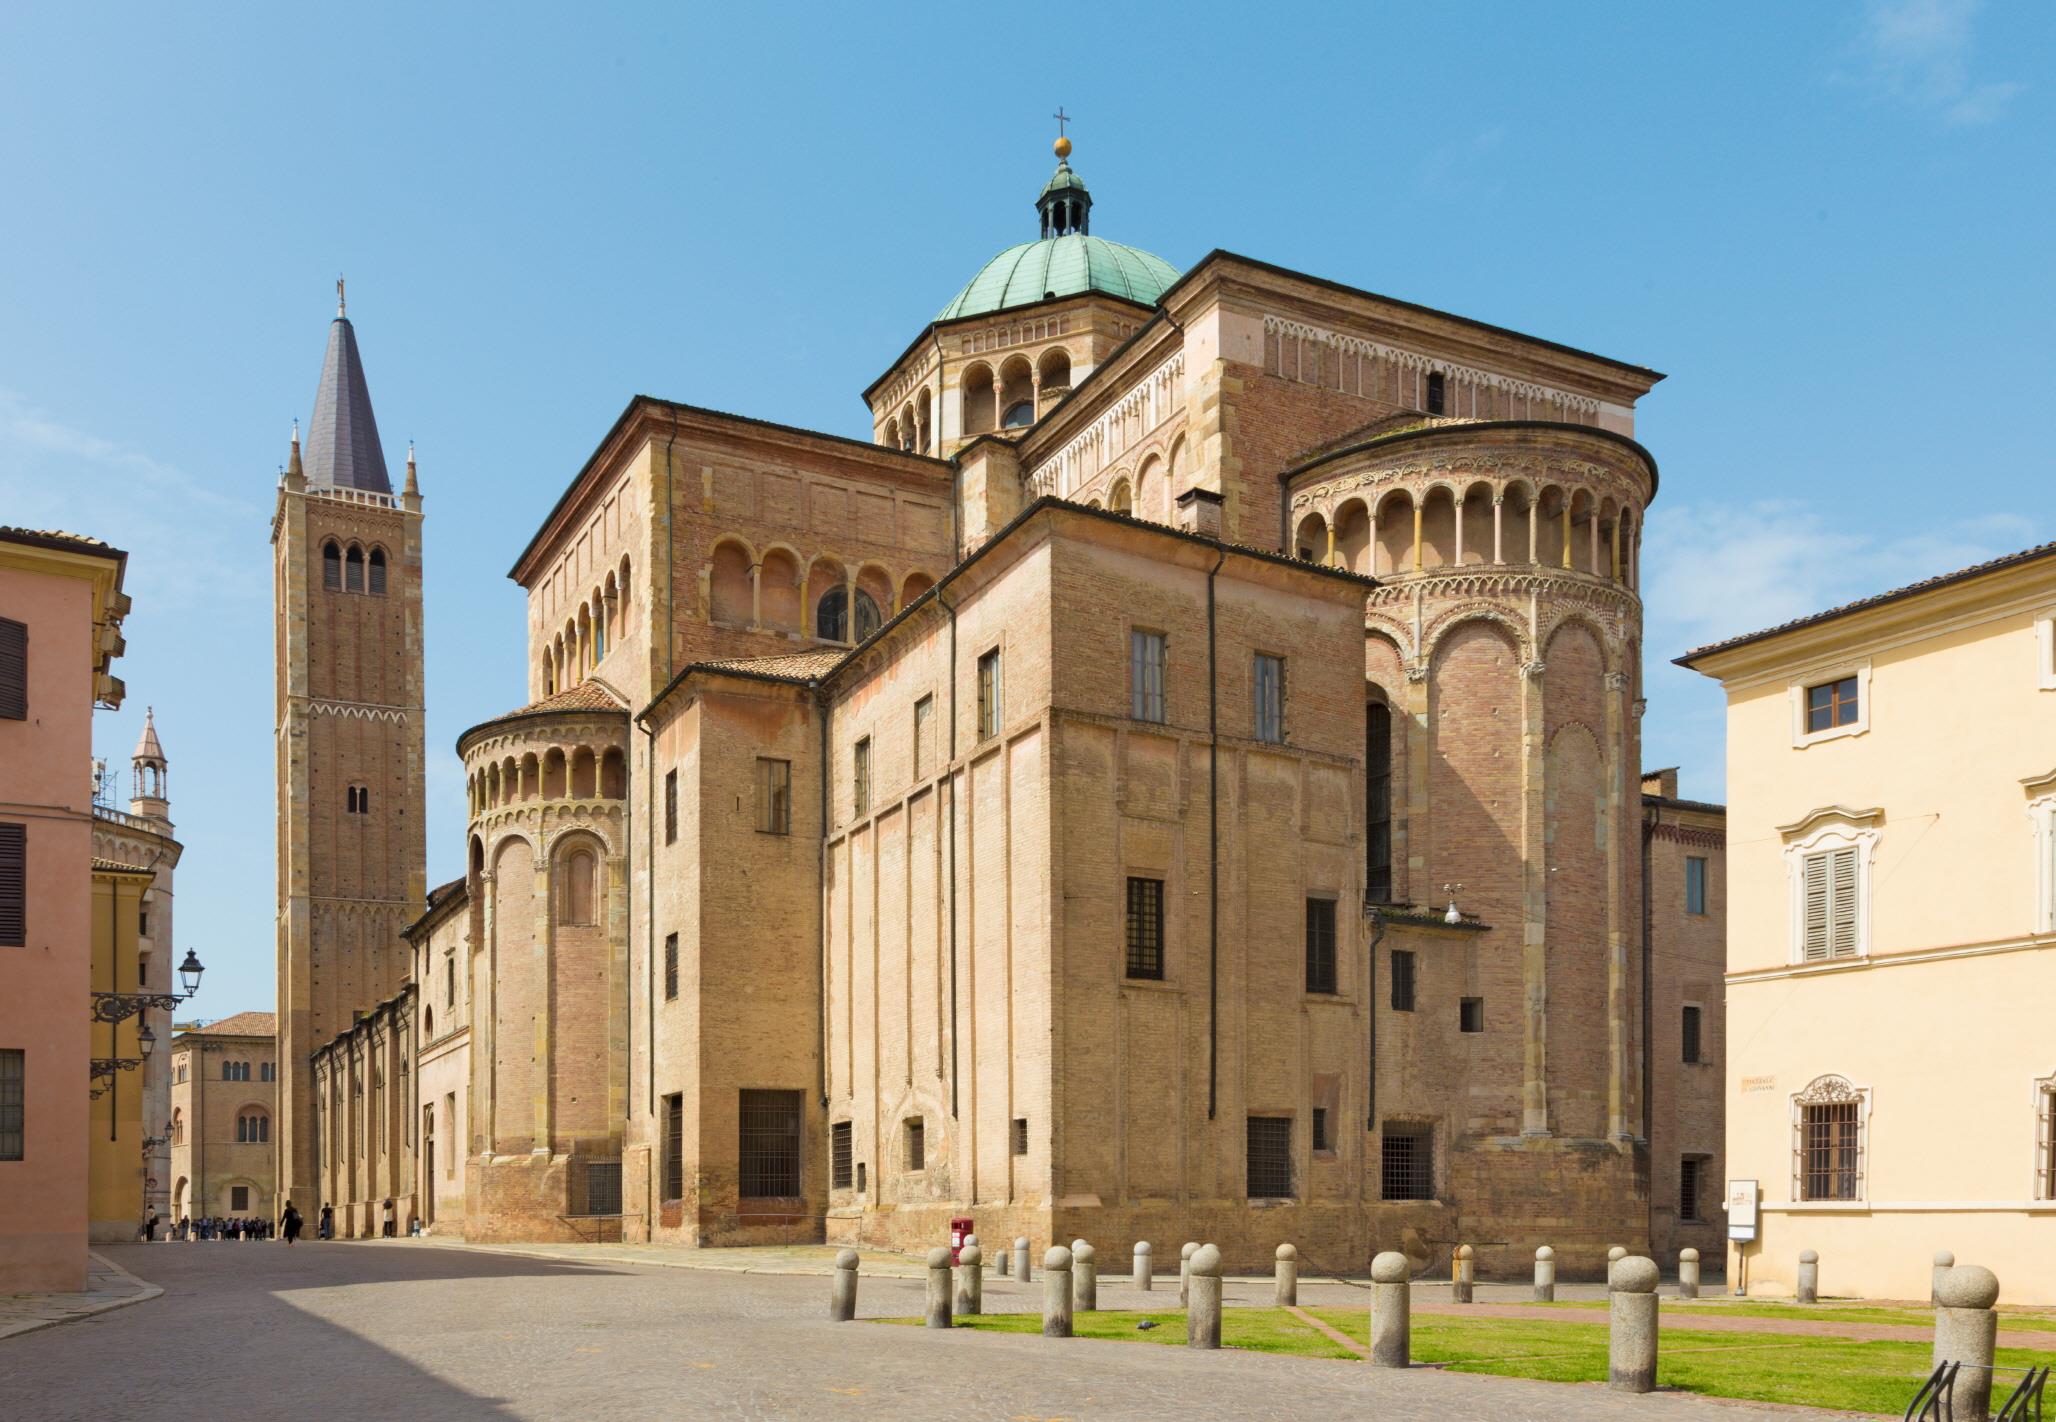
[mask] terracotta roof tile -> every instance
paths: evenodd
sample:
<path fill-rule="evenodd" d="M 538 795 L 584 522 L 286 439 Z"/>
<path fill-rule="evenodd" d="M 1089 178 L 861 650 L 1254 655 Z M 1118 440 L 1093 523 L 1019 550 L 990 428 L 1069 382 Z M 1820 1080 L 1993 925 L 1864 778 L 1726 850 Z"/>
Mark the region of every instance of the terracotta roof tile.
<path fill-rule="evenodd" d="M 276 1016 L 273 1012 L 246 1011 L 197 1027 L 191 1028 L 181 1035 L 230 1035 L 267 1037 L 276 1035 Z"/>
<path fill-rule="evenodd" d="M 581 711 L 621 711 L 626 709 L 625 703 L 602 683 L 596 680 L 588 679 L 566 690 L 503 714 L 501 720 L 509 716 Z"/>
<path fill-rule="evenodd" d="M 1951 572 L 1932 577 L 1753 632 L 1698 647 L 1675 659 L 1676 664 L 1685 666 L 1702 657 L 1829 621 L 1854 612 L 1885 604 L 2016 565 L 2056 555 L 2056 542 L 2049 542 Z"/>
<path fill-rule="evenodd" d="M 806 652 L 758 658 L 704 660 L 695 664 L 699 667 L 712 670 L 745 672 L 749 674 L 801 681 L 813 679 L 828 673 L 850 655 L 851 648 L 837 647 Z"/>

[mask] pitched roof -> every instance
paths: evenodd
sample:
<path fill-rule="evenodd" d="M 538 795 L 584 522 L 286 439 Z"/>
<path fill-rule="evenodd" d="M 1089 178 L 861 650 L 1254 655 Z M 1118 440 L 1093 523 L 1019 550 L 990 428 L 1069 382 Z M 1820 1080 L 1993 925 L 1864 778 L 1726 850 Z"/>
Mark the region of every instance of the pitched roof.
<path fill-rule="evenodd" d="M 211 1035 L 268 1037 L 276 1035 L 276 1016 L 273 1012 L 246 1011 L 197 1027 L 190 1028 L 180 1035 Z"/>
<path fill-rule="evenodd" d="M 1688 667 L 1701 658 L 1819 624 L 1859 611 L 1886 604 L 2039 559 L 2056 556 L 2056 542 L 2049 542 L 1961 569 L 1932 577 L 1753 632 L 1696 648 L 1675 659 L 1674 664 Z"/>
<path fill-rule="evenodd" d="M 61 530 L 43 530 L 0 525 L 0 540 L 77 552 L 125 558 L 126 554 L 101 540 L 88 536 Z"/>
<path fill-rule="evenodd" d="M 154 728 L 154 707 L 146 707 L 146 721 L 132 756 L 132 760 L 162 762 L 166 760 L 162 747 Z"/>
<path fill-rule="evenodd" d="M 625 709 L 625 703 L 602 682 L 595 679 L 587 679 L 572 687 L 504 714 L 499 720 L 511 716 L 587 710 L 618 711 Z"/>
<path fill-rule="evenodd" d="M 807 681 L 826 674 L 850 654 L 851 648 L 839 647 L 798 653 L 756 658 L 705 660 L 695 663 L 701 669 L 736 672 L 784 680 Z"/>
<path fill-rule="evenodd" d="M 332 322 L 305 453 L 304 471 L 310 487 L 342 487 L 389 495 L 392 491 L 362 364 L 350 321 L 339 314 Z"/>

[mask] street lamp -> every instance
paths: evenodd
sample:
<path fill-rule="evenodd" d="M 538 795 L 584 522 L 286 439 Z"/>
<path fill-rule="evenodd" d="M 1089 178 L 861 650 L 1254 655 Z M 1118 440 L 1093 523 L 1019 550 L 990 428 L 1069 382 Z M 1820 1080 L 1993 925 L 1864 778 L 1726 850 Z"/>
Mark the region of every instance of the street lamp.
<path fill-rule="evenodd" d="M 138 1034 L 138 1047 L 143 1059 L 147 1060 L 153 1052 L 156 1044 L 156 1035 L 146 1022 L 140 1028 Z"/>
<path fill-rule="evenodd" d="M 187 997 L 196 994 L 204 969 L 194 950 L 189 949 L 178 969 L 179 976 Z"/>
<path fill-rule="evenodd" d="M 171 1011 L 196 993 L 204 968 L 194 951 L 189 949 L 177 972 L 185 993 L 135 993 L 91 992 L 94 1021 L 116 1023 L 150 1009 Z"/>

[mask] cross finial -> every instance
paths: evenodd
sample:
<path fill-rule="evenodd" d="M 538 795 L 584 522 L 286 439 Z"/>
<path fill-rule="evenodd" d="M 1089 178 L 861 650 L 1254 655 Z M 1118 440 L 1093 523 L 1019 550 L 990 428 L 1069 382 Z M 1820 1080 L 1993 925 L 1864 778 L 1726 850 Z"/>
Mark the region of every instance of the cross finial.
<path fill-rule="evenodd" d="M 1065 136 L 1064 125 L 1071 120 L 1071 116 L 1066 114 L 1061 106 L 1052 116 L 1059 122 L 1060 130 L 1060 137 Z"/>
<path fill-rule="evenodd" d="M 336 288 L 338 299 L 338 310 L 337 314 L 339 318 L 344 317 L 346 313 L 345 288 L 344 278 L 339 275 L 336 284 Z"/>

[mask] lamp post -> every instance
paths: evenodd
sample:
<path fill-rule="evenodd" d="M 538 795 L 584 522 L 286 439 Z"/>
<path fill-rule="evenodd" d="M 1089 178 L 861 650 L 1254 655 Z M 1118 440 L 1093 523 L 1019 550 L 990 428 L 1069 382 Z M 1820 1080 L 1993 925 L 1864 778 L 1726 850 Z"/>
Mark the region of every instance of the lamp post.
<path fill-rule="evenodd" d="M 189 949 L 178 970 L 184 993 L 124 993 L 95 991 L 90 994 L 94 1021 L 116 1024 L 146 1010 L 174 1011 L 178 1004 L 196 994 L 204 969 L 194 950 Z"/>

